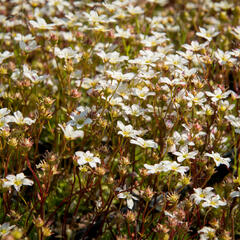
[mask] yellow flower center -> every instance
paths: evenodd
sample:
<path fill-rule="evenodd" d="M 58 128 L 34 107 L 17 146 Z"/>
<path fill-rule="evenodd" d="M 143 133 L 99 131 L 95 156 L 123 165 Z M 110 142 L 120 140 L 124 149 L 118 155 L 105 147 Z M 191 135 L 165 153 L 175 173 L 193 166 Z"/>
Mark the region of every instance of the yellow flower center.
<path fill-rule="evenodd" d="M 16 180 L 15 179 L 14 183 L 17 187 L 18 186 L 22 185 L 22 180 L 18 180 L 20 179 Z"/>

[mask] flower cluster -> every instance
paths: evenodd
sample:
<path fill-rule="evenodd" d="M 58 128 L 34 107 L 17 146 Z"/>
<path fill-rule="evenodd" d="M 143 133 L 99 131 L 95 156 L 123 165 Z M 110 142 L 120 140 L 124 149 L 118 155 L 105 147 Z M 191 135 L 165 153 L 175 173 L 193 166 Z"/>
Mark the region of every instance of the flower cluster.
<path fill-rule="evenodd" d="M 0 10 L 0 189 L 0 238 L 15 239 L 45 239 L 51 235 L 67 239 L 191 239 L 234 239 L 240 230 L 239 209 L 240 171 L 239 167 L 240 135 L 240 2 L 235 0 L 111 0 L 99 1 L 85 0 L 79 1 L 61 0 L 2 0 Z"/>

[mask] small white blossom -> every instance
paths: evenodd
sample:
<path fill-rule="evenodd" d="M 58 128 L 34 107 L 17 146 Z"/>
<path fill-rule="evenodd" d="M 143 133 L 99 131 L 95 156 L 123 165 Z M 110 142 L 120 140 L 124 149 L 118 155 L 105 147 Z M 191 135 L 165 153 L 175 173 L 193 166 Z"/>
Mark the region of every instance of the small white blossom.
<path fill-rule="evenodd" d="M 60 128 L 61 128 L 64 133 L 65 138 L 68 140 L 73 140 L 77 138 L 83 138 L 84 134 L 85 133 L 81 130 L 74 130 L 74 128 L 69 124 L 65 127 L 64 127 L 60 124 L 58 124 Z"/>
<path fill-rule="evenodd" d="M 141 133 L 139 132 L 141 131 L 134 130 L 132 125 L 128 124 L 130 125 L 125 125 L 120 121 L 118 121 L 117 124 L 118 128 L 120 128 L 120 131 L 118 131 L 118 134 L 122 135 L 124 137 L 129 137 L 134 138 Z"/>
<path fill-rule="evenodd" d="M 9 122 L 13 122 L 17 124 L 18 125 L 25 125 L 23 124 L 31 125 L 36 122 L 35 118 L 33 121 L 32 119 L 27 117 L 25 119 L 23 116 L 21 112 L 20 111 L 16 111 L 15 113 L 14 111 L 14 116 L 7 116 L 8 123 Z"/>
<path fill-rule="evenodd" d="M 216 239 L 215 234 L 216 230 L 210 227 L 204 226 L 206 227 L 204 227 L 197 232 L 200 234 L 200 240 L 206 240 L 210 239 L 217 240 L 217 237 Z"/>
<path fill-rule="evenodd" d="M 0 53 L 0 64 L 6 59 L 14 55 L 13 54 L 13 53 L 8 52 L 10 51 L 5 51 L 2 53 Z"/>
<path fill-rule="evenodd" d="M 33 27 L 34 28 L 40 29 L 43 30 L 49 30 L 54 29 L 52 28 L 56 25 L 54 24 L 47 24 L 45 20 L 45 19 L 38 17 L 35 19 L 38 21 L 31 20 L 29 21 L 30 23 Z"/>
<path fill-rule="evenodd" d="M 86 152 L 78 151 L 74 154 L 77 156 L 77 161 L 80 166 L 81 166 L 88 163 L 91 166 L 89 167 L 95 168 L 97 163 L 101 163 L 100 159 L 99 158 L 94 156 L 94 154 L 89 151 Z"/>
<path fill-rule="evenodd" d="M 4 180 L 3 185 L 4 188 L 8 188 L 12 186 L 17 190 L 15 191 L 19 191 L 21 187 L 21 186 L 25 185 L 30 186 L 32 186 L 34 182 L 31 180 L 25 177 L 24 173 L 20 173 L 15 176 L 16 175 L 10 175 L 6 176 L 6 180 Z"/>
<path fill-rule="evenodd" d="M 186 146 L 184 147 L 183 147 L 179 150 L 181 151 L 176 151 L 172 153 L 177 156 L 178 156 L 177 159 L 178 162 L 181 162 L 187 159 L 194 159 L 195 157 L 198 153 L 198 151 L 196 151 L 188 152 L 188 147 Z"/>
<path fill-rule="evenodd" d="M 120 193 L 116 196 L 121 199 L 126 199 L 128 208 L 131 209 L 132 209 L 134 205 L 134 201 L 132 200 L 138 200 L 137 198 L 127 191 L 126 192 L 126 187 L 122 188 L 124 189 L 118 188 L 117 187 L 117 191 L 121 192 Z M 122 192 L 120 191 L 124 191 Z"/>
<path fill-rule="evenodd" d="M 32 41 L 27 44 L 23 41 L 21 40 L 19 43 L 19 45 L 21 49 L 22 50 L 26 52 L 31 52 L 39 48 L 41 46 L 38 46 L 35 40 Z"/>
<path fill-rule="evenodd" d="M 4 224 L 0 225 L 0 237 L 3 237 L 10 233 L 10 232 L 14 227 L 15 229 L 15 225 L 10 225 L 10 223 L 9 222 L 5 222 L 7 223 L 2 223 Z"/>
<path fill-rule="evenodd" d="M 206 30 L 205 28 L 199 27 L 200 31 L 201 32 L 197 32 L 196 35 L 205 39 L 210 42 L 211 41 L 213 37 L 217 36 L 219 34 L 214 27 L 210 27 L 210 28 Z"/>
<path fill-rule="evenodd" d="M 191 197 L 189 198 L 194 200 L 196 204 L 198 204 L 202 201 L 203 201 L 207 198 L 211 198 L 211 197 L 216 195 L 212 192 L 214 188 L 212 187 L 206 187 L 205 189 L 199 188 L 194 188 L 194 192 L 191 196 Z"/>
<path fill-rule="evenodd" d="M 238 191 L 234 191 L 230 193 L 230 197 L 235 198 L 236 197 L 240 197 L 240 187 L 238 187 Z"/>
<path fill-rule="evenodd" d="M 130 142 L 131 143 L 139 146 L 143 148 L 157 148 L 158 146 L 158 144 L 152 140 L 144 140 L 144 139 L 140 137 L 136 137 L 135 139 L 131 139 Z"/>
<path fill-rule="evenodd" d="M 207 198 L 206 197 L 205 202 L 202 203 L 202 206 L 205 207 L 209 207 L 218 208 L 220 206 L 225 206 L 227 203 L 226 202 L 221 200 L 219 195 L 215 195 L 217 196 L 213 196 L 209 198 Z"/>
<path fill-rule="evenodd" d="M 221 164 L 223 164 L 227 166 L 228 167 L 231 165 L 229 164 L 231 160 L 230 158 L 225 158 L 221 157 L 219 153 L 215 153 L 212 151 L 211 155 L 210 153 L 206 153 L 205 156 L 207 156 L 213 158 L 214 161 L 217 167 Z"/>

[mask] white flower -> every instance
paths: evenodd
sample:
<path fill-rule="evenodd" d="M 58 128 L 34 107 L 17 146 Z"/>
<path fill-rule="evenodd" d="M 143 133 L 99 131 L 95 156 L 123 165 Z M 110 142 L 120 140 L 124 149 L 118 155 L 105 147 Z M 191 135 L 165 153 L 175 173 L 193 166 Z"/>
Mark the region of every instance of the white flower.
<path fill-rule="evenodd" d="M 230 197 L 235 198 L 236 197 L 240 197 L 240 187 L 238 187 L 238 191 L 234 191 L 230 193 Z"/>
<path fill-rule="evenodd" d="M 0 225 L 0 237 L 3 237 L 10 233 L 10 232 L 14 227 L 15 229 L 15 225 L 11 225 L 11 227 L 9 222 L 5 222 L 7 223 L 2 223 L 4 224 Z"/>
<path fill-rule="evenodd" d="M 78 151 L 74 154 L 76 155 L 78 159 L 77 160 L 78 164 L 81 166 L 87 163 L 91 166 L 89 167 L 95 168 L 97 163 L 101 163 L 101 162 L 99 158 L 94 156 L 90 151 L 85 152 L 79 151 Z"/>
<path fill-rule="evenodd" d="M 119 82 L 128 81 L 132 80 L 135 75 L 134 73 L 128 73 L 124 74 L 120 71 L 107 71 L 107 72 L 113 79 L 118 81 Z"/>
<path fill-rule="evenodd" d="M 0 119 L 4 117 L 10 113 L 10 110 L 6 108 L 1 108 L 0 111 Z"/>
<path fill-rule="evenodd" d="M 138 6 L 134 7 L 133 5 L 129 5 L 127 8 L 128 12 L 132 15 L 137 15 L 145 13 L 144 12 L 144 10 L 140 7 Z"/>
<path fill-rule="evenodd" d="M 188 101 L 188 107 L 192 107 L 193 103 L 194 105 L 198 105 L 202 106 L 202 105 L 206 100 L 205 96 L 204 98 L 204 93 L 202 92 L 198 92 L 197 95 L 194 96 L 193 94 L 189 93 L 187 94 L 189 95 L 184 98 Z"/>
<path fill-rule="evenodd" d="M 178 78 L 171 80 L 167 77 L 161 77 L 158 82 L 160 83 L 164 83 L 170 86 L 171 87 L 172 87 L 176 85 L 185 85 L 186 83 L 182 81 Z"/>
<path fill-rule="evenodd" d="M 142 115 L 144 115 L 145 110 L 138 105 L 137 104 L 133 104 L 133 105 L 129 107 L 130 106 L 124 106 L 126 105 L 122 106 L 122 107 L 126 114 L 127 114 L 138 117 Z"/>
<path fill-rule="evenodd" d="M 90 23 L 94 25 L 97 25 L 101 23 L 107 22 L 107 20 L 106 15 L 97 15 L 99 14 L 95 11 L 91 10 L 89 14 L 85 12 L 83 13 L 88 21 Z"/>
<path fill-rule="evenodd" d="M 214 111 L 210 105 L 207 104 L 205 105 L 200 106 L 202 107 L 202 110 L 201 111 L 197 111 L 197 114 L 202 115 L 203 114 L 208 116 L 212 116 L 214 113 Z"/>
<path fill-rule="evenodd" d="M 19 111 L 16 112 L 14 112 L 14 116 L 7 116 L 7 121 L 10 122 L 14 122 L 18 125 L 25 125 L 23 124 L 31 125 L 36 122 L 35 118 L 33 121 L 32 119 L 27 117 L 25 119 L 23 116 L 21 112 Z"/>
<path fill-rule="evenodd" d="M 216 102 L 223 99 L 227 98 L 229 95 L 230 93 L 231 95 L 231 91 L 227 91 L 223 93 L 221 89 L 220 88 L 216 88 L 218 89 L 215 89 L 213 93 L 208 91 L 205 92 L 207 96 L 211 97 L 211 100 L 214 102 Z"/>
<path fill-rule="evenodd" d="M 200 43 L 196 41 L 192 41 L 191 44 L 192 45 L 186 44 L 185 44 L 181 46 L 188 50 L 194 52 L 200 51 L 201 49 L 205 48 L 208 43 L 209 42 L 207 42 L 203 44 L 198 44 Z"/>
<path fill-rule="evenodd" d="M 41 46 L 38 46 L 35 40 L 32 41 L 28 43 L 28 45 L 23 41 L 21 40 L 19 43 L 20 48 L 24 51 L 29 52 L 31 52 L 39 48 Z"/>
<path fill-rule="evenodd" d="M 52 28 L 56 25 L 54 24 L 47 24 L 45 20 L 45 19 L 38 17 L 35 19 L 38 21 L 31 20 L 29 21 L 30 23 L 33 27 L 34 28 L 40 29 L 43 30 L 49 30 L 54 29 Z"/>
<path fill-rule="evenodd" d="M 156 66 L 155 62 L 159 60 L 159 56 L 158 53 L 148 50 L 140 50 L 140 56 L 138 58 L 132 59 L 128 61 L 130 63 L 149 66 L 155 67 Z"/>
<path fill-rule="evenodd" d="M 158 146 L 158 144 L 152 140 L 145 140 L 140 137 L 136 137 L 135 139 L 131 139 L 130 142 L 131 143 L 139 146 L 143 148 L 157 148 Z"/>
<path fill-rule="evenodd" d="M 20 173 L 15 176 L 16 175 L 9 175 L 7 176 L 5 181 L 3 183 L 3 187 L 6 188 L 10 187 L 11 186 L 15 186 L 13 187 L 17 190 L 15 191 L 19 191 L 22 185 L 32 186 L 34 182 L 31 180 L 25 177 L 24 173 Z"/>
<path fill-rule="evenodd" d="M 171 163 L 167 166 L 169 169 L 179 173 L 183 176 L 189 169 L 189 167 L 187 166 L 182 166 L 175 161 L 173 162 L 169 162 Z"/>
<path fill-rule="evenodd" d="M 221 164 L 223 164 L 227 166 L 228 168 L 230 164 L 229 164 L 231 160 L 231 158 L 225 158 L 221 157 L 219 153 L 214 153 L 213 150 L 211 154 L 209 153 L 207 153 L 203 156 L 207 156 L 213 158 L 214 161 L 217 167 Z"/>
<path fill-rule="evenodd" d="M 144 164 L 144 167 L 148 170 L 147 173 L 148 174 L 154 174 L 164 172 L 170 171 L 168 170 L 170 169 L 166 168 L 167 167 L 165 166 L 170 164 L 170 161 L 163 161 L 157 164 L 152 165 L 146 164 Z"/>
<path fill-rule="evenodd" d="M 85 133 L 81 130 L 74 130 L 74 129 L 69 123 L 65 128 L 60 124 L 58 124 L 61 129 L 63 130 L 65 138 L 68 140 L 73 140 L 80 137 L 81 138 L 83 138 L 84 134 Z"/>
<path fill-rule="evenodd" d="M 98 56 L 102 58 L 103 62 L 108 62 L 112 64 L 114 64 L 128 60 L 129 57 L 125 56 L 120 56 L 120 53 L 115 51 L 114 52 L 106 53 L 102 50 L 96 54 L 98 55 Z"/>
<path fill-rule="evenodd" d="M 188 152 L 188 147 L 186 146 L 184 147 L 182 147 L 179 152 L 177 151 L 173 152 L 174 155 L 178 156 L 177 159 L 178 162 L 181 162 L 187 159 L 194 159 L 195 157 L 198 153 L 198 151 L 196 151 Z"/>
<path fill-rule="evenodd" d="M 235 115 L 227 115 L 229 116 L 225 116 L 225 120 L 226 118 L 230 123 L 232 126 L 236 128 L 235 131 L 236 133 L 240 133 L 240 118 L 238 117 L 233 116 Z"/>
<path fill-rule="evenodd" d="M 204 226 L 206 227 L 204 227 L 197 232 L 200 234 L 200 240 L 205 240 L 212 239 L 217 240 L 217 238 L 215 238 L 215 234 L 216 230 L 210 227 Z"/>
<path fill-rule="evenodd" d="M 219 64 L 221 65 L 225 65 L 226 63 L 230 63 L 234 64 L 237 60 L 237 59 L 231 57 L 231 52 L 228 51 L 224 52 L 222 50 L 219 49 L 215 52 L 215 56 L 218 61 Z"/>
<path fill-rule="evenodd" d="M 124 30 L 120 28 L 118 27 L 120 26 L 116 26 L 115 31 L 116 29 L 115 37 L 117 37 L 126 38 L 126 39 L 131 37 L 132 35 L 129 29 L 125 30 Z"/>
<path fill-rule="evenodd" d="M 234 104 L 231 104 L 231 106 L 228 100 L 220 100 L 218 103 L 218 110 L 222 112 L 224 112 L 228 110 L 228 111 L 232 110 L 235 106 Z"/>
<path fill-rule="evenodd" d="M 37 71 L 33 70 L 33 71 L 30 70 L 26 64 L 24 64 L 23 67 L 23 76 L 31 80 L 32 83 L 36 84 L 42 81 L 43 81 L 48 78 L 48 75 L 38 76 Z"/>
<path fill-rule="evenodd" d="M 200 31 L 201 32 L 197 32 L 196 35 L 205 39 L 210 42 L 211 41 L 213 37 L 217 36 L 220 33 L 215 31 L 217 30 L 213 27 L 210 27 L 210 28 L 206 30 L 205 28 L 199 27 Z"/>
<path fill-rule="evenodd" d="M 75 112 L 71 113 L 70 118 L 72 119 L 66 124 L 70 124 L 72 126 L 76 126 L 77 129 L 80 129 L 84 127 L 85 125 L 90 124 L 92 123 L 92 119 L 91 119 L 87 117 L 88 113 L 88 110 L 84 110 L 80 112 Z"/>
<path fill-rule="evenodd" d="M 32 40 L 34 40 L 34 36 L 33 38 L 32 34 L 28 34 L 25 36 L 19 33 L 18 32 L 14 38 L 14 40 L 19 42 L 22 41 L 26 42 Z"/>
<path fill-rule="evenodd" d="M 234 29 L 230 32 L 239 40 L 240 40 L 240 26 L 235 27 L 237 28 L 232 28 Z"/>
<path fill-rule="evenodd" d="M 0 53 L 0 64 L 6 59 L 14 55 L 13 54 L 13 53 L 8 52 L 10 51 L 5 51 L 2 53 Z"/>
<path fill-rule="evenodd" d="M 194 188 L 194 192 L 196 192 L 191 195 L 190 199 L 194 199 L 195 203 L 198 204 L 202 201 L 203 201 L 207 198 L 211 198 L 211 197 L 216 195 L 211 191 L 215 188 L 211 187 L 206 187 L 205 189 L 199 188 Z"/>
<path fill-rule="evenodd" d="M 70 59 L 76 57 L 77 53 L 76 51 L 75 51 L 70 47 L 62 49 L 60 49 L 57 47 L 55 47 L 54 50 L 54 54 L 58 57 L 62 59 L 62 58 L 66 59 Z"/>
<path fill-rule="evenodd" d="M 150 92 L 148 87 L 144 86 L 146 87 L 140 88 L 142 89 L 137 88 L 133 88 L 133 95 L 134 95 L 140 98 L 140 99 L 147 100 L 145 99 L 149 96 L 154 96 L 155 94 L 155 92 Z"/>
<path fill-rule="evenodd" d="M 184 58 L 178 55 L 174 54 L 171 54 L 167 56 L 166 59 L 165 64 L 169 66 L 174 66 L 180 68 L 181 68 L 188 63 L 188 62 L 189 61 Z"/>
<path fill-rule="evenodd" d="M 134 130 L 132 125 L 128 124 L 130 125 L 124 125 L 121 121 L 117 121 L 117 125 L 119 129 L 120 128 L 121 131 L 118 131 L 118 134 L 122 135 L 124 137 L 129 137 L 134 138 L 141 133 L 139 132 L 141 131 Z"/>
<path fill-rule="evenodd" d="M 142 37 L 141 43 L 146 47 L 153 47 L 161 45 L 168 40 L 164 35 L 166 34 L 162 35 L 164 36 L 159 37 L 155 36 L 148 36 L 140 35 L 141 39 Z"/>
<path fill-rule="evenodd" d="M 209 207 L 218 208 L 220 206 L 225 206 L 227 203 L 224 201 L 220 200 L 220 196 L 218 195 L 214 196 L 213 196 L 209 198 L 206 198 L 204 203 L 201 205 L 204 207 Z"/>
<path fill-rule="evenodd" d="M 131 209 L 132 209 L 134 205 L 134 201 L 132 200 L 138 200 L 137 198 L 132 195 L 132 194 L 127 191 L 126 190 L 126 185 L 123 189 L 119 188 L 117 188 L 117 191 L 121 192 L 120 193 L 116 196 L 121 199 L 126 199 L 128 208 Z M 120 191 L 124 191 L 122 192 Z"/>
<path fill-rule="evenodd" d="M 9 122 L 8 116 L 0 118 L 0 130 L 2 130 L 8 128 L 9 128 L 8 122 Z"/>

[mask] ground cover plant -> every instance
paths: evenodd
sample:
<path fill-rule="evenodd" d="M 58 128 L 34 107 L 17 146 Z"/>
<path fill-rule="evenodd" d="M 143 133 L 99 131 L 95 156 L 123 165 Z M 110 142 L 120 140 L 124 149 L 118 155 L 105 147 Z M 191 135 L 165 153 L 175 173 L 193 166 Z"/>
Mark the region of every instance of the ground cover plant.
<path fill-rule="evenodd" d="M 113 1 L 21 0 L 2 0 L 0 7 L 0 199 L 0 239 L 8 240 L 19 239 L 162 239 L 166 240 L 209 239 L 240 239 L 240 181 L 239 150 L 240 118 L 239 113 L 240 73 L 240 2 L 236 0 L 223 1 L 205 0 L 117 0 Z"/>

